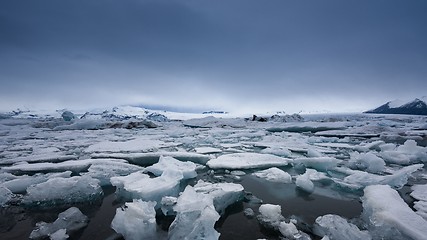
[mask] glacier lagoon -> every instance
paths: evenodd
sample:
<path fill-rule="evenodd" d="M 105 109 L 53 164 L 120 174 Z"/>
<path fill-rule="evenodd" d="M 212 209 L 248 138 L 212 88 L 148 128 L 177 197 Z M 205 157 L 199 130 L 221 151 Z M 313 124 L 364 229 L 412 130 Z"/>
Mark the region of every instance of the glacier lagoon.
<path fill-rule="evenodd" d="M 222 116 L 192 116 L 182 120 L 172 114 L 154 114 L 138 108 L 124 107 L 98 113 L 88 113 L 67 121 L 56 115 L 18 114 L 0 119 L 0 189 L 1 193 L 0 238 L 5 239 L 57 239 L 182 239 L 261 239 L 344 239 L 379 239 L 383 238 L 406 239 L 421 239 L 427 235 L 427 229 L 412 227 L 426 223 L 427 201 L 426 196 L 427 172 L 424 164 L 427 160 L 427 118 L 422 116 L 348 114 L 344 115 L 268 116 L 264 122 L 255 121 L 251 118 L 230 118 Z M 88 220 L 86 224 L 63 224 L 57 218 L 66 214 L 76 207 Z M 57 221 L 60 225 L 41 237 L 35 237 L 43 226 L 53 226 Z M 391 204 L 387 209 L 380 208 L 385 204 Z"/>

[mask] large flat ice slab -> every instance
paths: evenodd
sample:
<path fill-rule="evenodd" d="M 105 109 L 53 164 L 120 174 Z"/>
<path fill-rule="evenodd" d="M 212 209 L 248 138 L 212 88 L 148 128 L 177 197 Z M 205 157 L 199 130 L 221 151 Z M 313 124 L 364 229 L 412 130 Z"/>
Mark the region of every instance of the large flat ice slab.
<path fill-rule="evenodd" d="M 235 153 L 223 155 L 215 159 L 210 160 L 207 164 L 210 168 L 217 169 L 223 168 L 228 169 L 243 169 L 264 168 L 275 167 L 288 165 L 291 159 L 284 158 L 269 154 L 249 153 Z"/>
<path fill-rule="evenodd" d="M 170 171 L 177 171 L 182 173 L 184 179 L 188 179 L 193 178 L 197 176 L 196 169 L 196 164 L 192 162 L 187 161 L 187 162 L 180 161 L 172 157 L 165 157 L 161 156 L 158 163 L 155 164 L 146 168 L 145 170 L 152 173 L 157 176 L 159 176 L 163 174 L 163 172 Z"/>
<path fill-rule="evenodd" d="M 107 141 L 94 144 L 88 147 L 85 151 L 89 153 L 104 152 L 146 152 L 155 150 L 162 147 L 167 147 L 172 145 L 159 140 L 143 138 L 138 138 L 136 139 L 121 142 L 117 142 Z"/>
<path fill-rule="evenodd" d="M 132 163 L 137 165 L 146 166 L 154 164 L 158 162 L 161 156 L 168 157 L 172 157 L 177 159 L 181 161 L 190 161 L 196 163 L 202 164 L 206 164 L 206 162 L 210 160 L 209 156 L 201 154 L 189 152 L 174 152 L 158 151 L 160 152 L 138 153 L 98 153 L 90 155 L 93 158 L 111 158 L 124 159 Z"/>
<path fill-rule="evenodd" d="M 374 238 L 378 238 L 389 239 L 398 238 L 399 234 L 413 239 L 422 240 L 426 239 L 427 233 L 427 221 L 417 214 L 405 203 L 396 190 L 387 185 L 373 185 L 365 188 L 364 191 L 364 196 L 362 197 L 363 207 L 363 211 L 362 215 L 369 227 L 368 227 Z"/>

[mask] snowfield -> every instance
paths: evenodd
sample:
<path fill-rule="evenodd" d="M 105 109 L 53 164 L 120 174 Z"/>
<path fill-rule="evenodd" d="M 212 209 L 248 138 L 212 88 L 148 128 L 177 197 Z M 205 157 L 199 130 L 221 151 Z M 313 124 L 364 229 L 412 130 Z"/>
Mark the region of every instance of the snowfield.
<path fill-rule="evenodd" d="M 221 118 L 221 115 L 190 115 L 156 112 L 133 107 L 119 107 L 111 110 L 78 114 L 58 112 L 50 115 L 22 112 L 3 114 L 0 122 L 0 239 L 218 239 L 427 239 L 427 168 L 427 136 L 425 116 L 356 114 L 346 115 L 269 116 L 241 118 Z"/>

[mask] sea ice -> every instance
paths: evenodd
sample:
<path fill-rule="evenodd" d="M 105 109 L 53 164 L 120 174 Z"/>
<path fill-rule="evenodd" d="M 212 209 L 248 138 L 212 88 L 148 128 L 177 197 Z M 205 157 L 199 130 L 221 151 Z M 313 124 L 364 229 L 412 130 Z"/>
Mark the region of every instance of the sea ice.
<path fill-rule="evenodd" d="M 145 201 L 155 201 L 158 203 L 160 203 L 163 196 L 178 196 L 179 192 L 180 182 L 183 178 L 182 173 L 175 171 L 166 171 L 160 176 L 155 178 L 151 178 L 146 174 L 140 172 L 136 172 L 124 177 L 112 177 L 111 180 L 112 185 L 117 187 L 116 193 L 126 199 L 141 199 Z"/>
<path fill-rule="evenodd" d="M 176 159 L 172 157 L 166 156 L 167 157 L 161 156 L 160 157 L 159 162 L 153 165 L 146 168 L 145 170 L 152 173 L 157 176 L 159 176 L 163 174 L 163 172 L 170 171 L 177 171 L 182 173 L 184 179 L 188 179 L 193 178 L 197 176 L 196 169 L 196 164 L 192 162 L 186 161 L 188 162 L 183 162 Z"/>
<path fill-rule="evenodd" d="M 62 237 L 73 232 L 77 231 L 82 228 L 86 227 L 90 219 L 82 213 L 77 207 L 72 207 L 59 214 L 57 219 L 52 223 L 40 222 L 36 224 L 36 228 L 32 231 L 29 237 L 31 239 L 44 239 L 48 237 L 51 239 Z"/>
<path fill-rule="evenodd" d="M 416 213 L 421 216 L 425 219 L 427 220 L 427 184 L 423 184 L 425 185 L 415 185 L 411 187 L 411 188 L 413 192 L 409 195 L 411 196 L 417 200 L 419 200 L 414 202 L 414 207 L 417 211 Z"/>
<path fill-rule="evenodd" d="M 9 181 L 3 182 L 5 183 L 0 184 L 0 186 L 3 186 L 7 188 L 14 193 L 24 193 L 27 189 L 29 186 L 37 184 L 44 182 L 46 182 L 48 179 L 57 177 L 68 178 L 70 177 L 72 172 L 70 171 L 65 171 L 67 172 L 48 174 L 37 174 L 33 176 L 26 176 L 28 175 L 18 177 Z"/>
<path fill-rule="evenodd" d="M 160 152 L 136 153 L 101 153 L 91 154 L 91 158 L 110 158 L 125 159 L 131 163 L 143 166 L 146 166 L 154 164 L 158 162 L 161 156 L 168 157 L 172 157 L 181 161 L 190 161 L 196 163 L 202 164 L 206 164 L 210 159 L 210 156 L 201 154 L 188 152 L 172 152 L 158 151 Z"/>
<path fill-rule="evenodd" d="M 99 180 L 101 186 L 106 186 L 111 185 L 110 181 L 111 177 L 124 176 L 131 174 L 131 173 L 144 170 L 144 168 L 142 167 L 131 164 L 124 162 L 119 161 L 121 160 L 111 161 L 97 161 L 101 159 L 97 159 L 95 162 L 94 160 L 92 164 L 89 168 L 87 173 L 83 173 L 82 175 L 87 175 L 91 177 Z M 107 159 L 110 160 L 112 159 Z"/>
<path fill-rule="evenodd" d="M 191 186 L 187 186 L 183 193 L 179 197 L 176 205 L 174 209 L 177 213 L 176 217 L 169 228 L 168 239 L 175 240 L 179 240 L 183 239 L 188 240 L 199 240 L 197 239 L 213 240 L 218 239 L 220 235 L 214 228 L 215 223 L 220 217 L 213 204 L 213 200 L 210 196 L 198 193 Z"/>
<path fill-rule="evenodd" d="M 157 228 L 156 219 L 156 212 L 154 207 L 156 206 L 156 202 L 145 202 L 141 200 L 134 200 L 130 203 L 125 203 L 125 207 L 119 208 L 116 211 L 116 215 L 112 221 L 111 226 L 116 232 L 122 234 L 125 239 L 128 240 L 153 239 L 158 239 L 156 232 Z"/>
<path fill-rule="evenodd" d="M 13 197 L 14 195 L 8 188 L 1 186 L 0 187 L 0 207 L 2 207 L 6 205 Z"/>
<path fill-rule="evenodd" d="M 367 172 L 374 173 L 380 173 L 384 171 L 385 169 L 385 163 L 383 159 L 377 156 L 371 152 L 365 153 L 359 153 L 355 152 L 350 154 L 350 159 L 349 163 L 350 165 L 362 170 L 366 170 Z"/>
<path fill-rule="evenodd" d="M 253 175 L 257 176 L 257 177 L 266 179 L 267 181 L 283 183 L 292 183 L 292 177 L 286 172 L 278 168 L 274 167 L 272 168 L 271 168 L 253 173 Z"/>
<path fill-rule="evenodd" d="M 391 186 L 395 188 L 400 188 L 404 186 L 407 182 L 408 178 L 411 174 L 424 166 L 423 164 L 414 164 L 416 165 L 407 166 L 398 170 L 394 172 L 390 175 L 378 175 L 356 170 L 352 171 L 352 174 L 344 178 L 343 182 L 350 185 L 347 185 L 351 187 L 351 188 L 360 189 L 364 188 L 366 186 L 380 184 L 386 184 Z"/>
<path fill-rule="evenodd" d="M 314 233 L 321 237 L 327 236 L 330 240 L 354 240 L 358 239 L 361 240 L 367 240 L 372 239 L 368 232 L 362 231 L 355 225 L 349 222 L 345 219 L 337 215 L 329 214 L 322 216 L 318 217 L 315 221 L 314 228 Z"/>
<path fill-rule="evenodd" d="M 364 196 L 362 197 L 363 207 L 363 211 L 362 216 L 368 225 L 369 230 L 374 239 L 399 239 L 399 235 L 419 240 L 425 239 L 427 235 L 427 221 L 417 214 L 405 203 L 396 190 L 387 185 L 372 185 L 364 188 Z"/>
<path fill-rule="evenodd" d="M 159 148 L 169 146 L 168 144 L 160 140 L 149 139 L 145 138 L 139 138 L 135 139 L 121 142 L 115 142 L 109 141 L 97 143 L 90 146 L 84 152 L 90 153 L 105 152 L 110 153 L 119 152 L 147 152 L 155 150 Z"/>
<path fill-rule="evenodd" d="M 293 160 L 293 164 L 296 165 L 301 164 L 307 167 L 316 169 L 320 171 L 325 171 L 330 170 L 336 167 L 342 161 L 332 157 L 311 157 L 309 158 L 297 158 Z"/>
<path fill-rule="evenodd" d="M 195 148 L 195 150 L 197 153 L 204 154 L 208 154 L 221 153 L 222 151 L 221 149 L 210 147 L 199 147 Z"/>
<path fill-rule="evenodd" d="M 249 153 L 235 153 L 231 154 L 226 154 L 219 157 L 211 160 L 206 163 L 210 168 L 217 169 L 223 168 L 228 169 L 242 169 L 261 168 L 265 168 L 279 166 L 284 166 L 288 165 L 291 160 L 290 159 L 284 158 L 269 154 Z"/>
<path fill-rule="evenodd" d="M 99 181 L 88 176 L 76 176 L 69 178 L 52 178 L 45 182 L 33 185 L 27 188 L 27 194 L 24 196 L 23 203 L 27 205 L 46 207 L 53 205 L 87 202 L 91 202 L 100 199 L 103 195 L 103 191 L 99 184 Z"/>
<path fill-rule="evenodd" d="M 313 183 L 310 179 L 308 175 L 304 174 L 302 175 L 297 176 L 296 181 L 295 183 L 297 187 L 303 190 L 308 193 L 312 193 L 313 192 L 315 187 Z"/>
<path fill-rule="evenodd" d="M 194 187 L 194 189 L 197 193 L 205 195 L 213 199 L 213 203 L 215 208 L 218 213 L 223 214 L 226 208 L 230 205 L 243 199 L 243 191 L 244 189 L 242 185 L 233 183 L 211 183 L 205 182 L 200 179 Z"/>
<path fill-rule="evenodd" d="M 286 219 L 281 215 L 281 207 L 280 205 L 266 204 L 262 204 L 259 208 L 259 213 L 260 213 L 257 217 L 261 224 L 269 228 L 276 229 L 274 230 L 279 230 L 280 223 Z"/>

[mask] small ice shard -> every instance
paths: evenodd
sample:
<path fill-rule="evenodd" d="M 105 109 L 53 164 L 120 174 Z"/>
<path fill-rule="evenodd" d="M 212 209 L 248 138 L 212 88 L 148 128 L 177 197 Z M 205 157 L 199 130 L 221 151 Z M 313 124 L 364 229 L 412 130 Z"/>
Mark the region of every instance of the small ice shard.
<path fill-rule="evenodd" d="M 308 193 L 312 193 L 313 192 L 315 187 L 313 183 L 310 179 L 308 175 L 304 174 L 302 175 L 297 176 L 296 181 L 295 183 L 297 187 L 303 190 Z"/>
<path fill-rule="evenodd" d="M 243 199 L 243 191 L 244 189 L 242 185 L 233 183 L 212 183 L 204 182 L 203 180 L 199 180 L 195 186 L 194 185 L 194 190 L 198 193 L 205 195 L 212 198 L 215 208 L 218 213 L 223 214 L 226 208 L 230 205 Z"/>
<path fill-rule="evenodd" d="M 260 223 L 266 227 L 271 228 L 277 230 L 279 230 L 280 223 L 285 220 L 283 216 L 281 214 L 281 206 L 279 205 L 268 204 L 264 204 L 259 207 L 259 213 L 260 213 L 257 217 L 257 218 L 260 222 Z"/>
<path fill-rule="evenodd" d="M 166 171 L 160 176 L 155 178 L 151 178 L 146 174 L 140 172 L 136 172 L 124 177 L 112 177 L 111 180 L 112 185 L 117 187 L 116 192 L 119 195 L 127 199 L 141 199 L 145 201 L 155 201 L 158 203 L 160 203 L 163 196 L 178 196 L 179 192 L 180 181 L 183 179 L 181 172 L 173 171 Z"/>
<path fill-rule="evenodd" d="M 86 227 L 90 219 L 82 213 L 77 207 L 72 207 L 59 214 L 57 219 L 52 223 L 40 222 L 36 224 L 36 228 L 32 231 L 29 237 L 31 239 L 44 239 L 48 237 L 51 239 L 62 239 L 59 237 L 64 237 L 68 234 L 75 232 L 82 228 Z"/>
<path fill-rule="evenodd" d="M 380 173 L 384 171 L 385 169 L 385 163 L 383 159 L 377 156 L 371 152 L 365 153 L 359 153 L 355 152 L 350 154 L 350 159 L 349 163 L 350 165 L 362 170 L 366 170 L 367 172 L 374 173 Z"/>
<path fill-rule="evenodd" d="M 213 200 L 210 196 L 198 193 L 191 186 L 187 186 L 183 193 L 180 196 L 174 209 L 177 213 L 176 217 L 169 228 L 168 239 L 173 240 L 179 240 L 183 239 L 190 240 L 195 240 L 199 239 L 212 240 L 218 239 L 220 235 L 214 228 L 215 223 L 220 217 L 213 204 Z"/>
<path fill-rule="evenodd" d="M 417 200 L 419 200 L 414 202 L 414 207 L 417 211 L 416 213 L 421 216 L 425 219 L 427 220 L 427 184 L 423 184 L 425 185 L 415 185 L 411 187 L 411 188 L 413 192 L 409 195 L 411 196 Z"/>
<path fill-rule="evenodd" d="M 329 214 L 322 216 L 318 217 L 315 221 L 314 228 L 314 233 L 321 237 L 327 236 L 330 240 L 354 240 L 352 239 L 367 240 L 372 239 L 368 232 L 362 231 L 355 225 L 349 222 L 345 219 L 340 216 L 336 215 Z"/>
<path fill-rule="evenodd" d="M 253 173 L 253 175 L 257 176 L 257 177 L 266 179 L 266 180 L 271 182 L 288 183 L 292 183 L 292 177 L 286 172 L 278 168 L 274 167 L 272 168 L 271 168 Z"/>
<path fill-rule="evenodd" d="M 153 239 L 159 239 L 156 233 L 157 229 L 156 218 L 156 212 L 154 207 L 156 206 L 156 202 L 145 202 L 141 200 L 134 200 L 130 203 L 125 203 L 125 207 L 116 209 L 116 215 L 112 221 L 111 226 L 116 232 L 122 234 L 126 240 Z"/>
<path fill-rule="evenodd" d="M 294 223 L 291 221 L 288 223 L 284 222 L 286 221 L 281 221 L 279 225 L 279 230 L 282 235 L 287 239 L 294 240 L 311 240 L 310 236 L 307 234 L 303 232 L 298 230 Z"/>
<path fill-rule="evenodd" d="M 27 205 L 32 205 L 44 207 L 60 204 L 65 204 L 86 202 L 90 202 L 98 200 L 103 196 L 103 191 L 99 184 L 99 181 L 88 176 L 76 176 L 69 178 L 52 178 L 45 182 L 33 185 L 27 188 L 27 193 L 23 199 L 23 203 Z"/>
<path fill-rule="evenodd" d="M 283 166 L 289 165 L 290 159 L 284 158 L 269 154 L 249 153 L 234 153 L 232 154 L 226 154 L 219 157 L 211 160 L 206 163 L 210 168 L 215 169 L 225 168 L 226 169 L 242 169 L 263 168 Z"/>
<path fill-rule="evenodd" d="M 255 214 L 253 210 L 250 208 L 245 208 L 243 212 L 245 216 L 249 218 L 253 218 Z"/>
<path fill-rule="evenodd" d="M 61 116 L 62 117 L 64 121 L 70 121 L 76 118 L 74 114 L 72 112 L 68 111 L 64 111 Z"/>
<path fill-rule="evenodd" d="M 153 165 L 146 168 L 145 170 L 154 174 L 154 175 L 159 176 L 163 174 L 163 172 L 168 171 L 177 171 L 182 173 L 184 179 L 188 179 L 193 178 L 197 176 L 196 169 L 196 164 L 192 162 L 186 161 L 188 162 L 183 162 L 176 159 L 172 157 L 166 156 L 167 157 L 161 156 L 160 157 L 159 162 Z"/>
<path fill-rule="evenodd" d="M 427 221 L 413 211 L 404 201 L 400 196 L 398 192 L 387 185 L 372 185 L 364 188 L 364 195 L 362 198 L 363 208 L 362 217 L 368 225 L 369 230 L 374 239 L 398 239 L 404 237 L 419 240 L 424 240 L 427 235 Z"/>
<path fill-rule="evenodd" d="M 204 154 L 208 154 L 221 153 L 222 151 L 221 149 L 210 147 L 196 147 L 195 150 L 197 153 Z"/>
<path fill-rule="evenodd" d="M 13 198 L 14 194 L 7 188 L 3 186 L 0 186 L 0 207 L 2 207 L 4 206 Z"/>
<path fill-rule="evenodd" d="M 166 197 L 162 197 L 161 202 L 161 210 L 165 216 L 172 215 L 176 215 L 175 211 L 173 209 L 177 202 L 177 198 L 176 197 L 164 196 Z"/>
<path fill-rule="evenodd" d="M 407 182 L 408 178 L 411 174 L 424 166 L 423 164 L 414 164 L 416 165 L 407 166 L 400 169 L 396 171 L 390 175 L 385 175 L 385 176 L 367 173 L 367 172 L 353 170 L 351 175 L 348 176 L 343 179 L 344 183 L 349 184 L 346 186 L 351 186 L 356 189 L 361 189 L 366 186 L 380 184 L 386 184 L 398 189 L 404 186 Z"/>
<path fill-rule="evenodd" d="M 294 165 L 301 164 L 305 166 L 306 167 L 313 168 L 320 171 L 325 171 L 330 170 L 336 167 L 342 161 L 332 157 L 311 157 L 309 158 L 298 158 L 294 159 Z"/>

